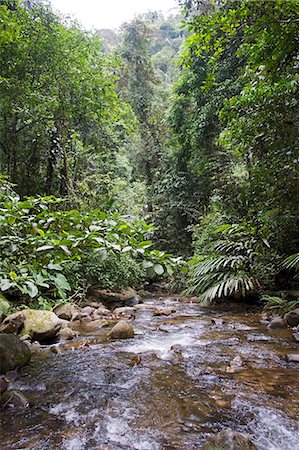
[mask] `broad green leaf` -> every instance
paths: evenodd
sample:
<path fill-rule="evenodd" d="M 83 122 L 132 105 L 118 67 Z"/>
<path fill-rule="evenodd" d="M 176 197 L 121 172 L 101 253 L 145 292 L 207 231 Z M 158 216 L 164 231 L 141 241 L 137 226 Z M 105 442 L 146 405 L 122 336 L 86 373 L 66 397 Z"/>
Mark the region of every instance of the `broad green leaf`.
<path fill-rule="evenodd" d="M 164 269 L 162 265 L 160 264 L 155 264 L 153 268 L 156 274 L 158 275 L 162 275 L 164 273 Z"/>
<path fill-rule="evenodd" d="M 31 281 L 27 281 L 25 282 L 26 286 L 26 291 L 31 298 L 34 298 L 38 293 L 38 289 L 36 285 L 32 282 Z"/>
<path fill-rule="evenodd" d="M 39 252 L 49 250 L 54 248 L 54 246 L 52 245 L 44 245 L 42 246 L 37 248 L 36 251 Z"/>

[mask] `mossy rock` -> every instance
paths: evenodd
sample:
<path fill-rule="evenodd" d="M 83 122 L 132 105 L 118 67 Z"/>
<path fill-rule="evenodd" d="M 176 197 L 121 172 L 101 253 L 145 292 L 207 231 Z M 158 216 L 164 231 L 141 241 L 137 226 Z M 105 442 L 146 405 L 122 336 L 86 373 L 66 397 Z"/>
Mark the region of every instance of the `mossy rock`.
<path fill-rule="evenodd" d="M 29 362 L 31 357 L 31 353 L 29 347 L 16 336 L 9 334 L 0 334 L 0 374 L 3 374 L 7 372 L 24 366 Z"/>

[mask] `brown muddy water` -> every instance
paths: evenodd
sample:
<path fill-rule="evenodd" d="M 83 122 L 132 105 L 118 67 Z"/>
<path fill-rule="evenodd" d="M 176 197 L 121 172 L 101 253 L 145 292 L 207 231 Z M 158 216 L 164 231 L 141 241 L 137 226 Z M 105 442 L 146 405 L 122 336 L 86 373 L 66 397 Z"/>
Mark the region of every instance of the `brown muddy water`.
<path fill-rule="evenodd" d="M 136 334 L 134 339 L 97 344 L 93 336 L 80 337 L 80 341 L 92 341 L 90 347 L 79 344 L 77 350 L 72 350 L 72 345 L 66 346 L 61 353 L 55 354 L 45 351 L 33 360 L 29 366 L 23 369 L 21 377 L 13 387 L 22 390 L 32 403 L 30 409 L 10 409 L 0 412 L 0 450 L 26 449 L 39 450 L 63 449 L 68 450 L 117 450 L 122 449 L 153 450 L 198 449 L 210 434 L 228 428 L 246 433 L 260 450 L 299 450 L 299 425 L 298 364 L 285 362 L 285 354 L 298 352 L 298 346 L 287 332 L 282 335 L 267 330 L 266 323 L 260 323 L 261 315 L 207 311 L 196 304 L 181 303 L 174 299 L 149 300 L 159 307 L 174 307 L 177 311 L 169 317 L 154 316 L 151 310 L 138 310 L 133 324 Z"/>

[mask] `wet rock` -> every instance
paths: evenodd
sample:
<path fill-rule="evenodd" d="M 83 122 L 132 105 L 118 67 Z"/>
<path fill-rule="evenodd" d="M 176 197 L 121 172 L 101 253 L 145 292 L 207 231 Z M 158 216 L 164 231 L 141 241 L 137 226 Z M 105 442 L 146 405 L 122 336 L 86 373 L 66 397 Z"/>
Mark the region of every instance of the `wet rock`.
<path fill-rule="evenodd" d="M 168 316 L 172 314 L 177 311 L 173 308 L 162 308 L 160 309 L 156 309 L 153 314 L 155 316 Z"/>
<path fill-rule="evenodd" d="M 66 304 L 62 305 L 59 305 L 54 308 L 53 311 L 59 318 L 69 321 L 76 320 L 76 319 L 78 316 L 78 311 L 77 307 L 71 304 Z"/>
<path fill-rule="evenodd" d="M 17 390 L 9 390 L 5 392 L 4 392 L 1 397 L 1 402 L 4 408 L 5 407 L 17 407 L 26 408 L 30 406 L 30 403 L 26 396 L 21 392 Z"/>
<path fill-rule="evenodd" d="M 280 329 L 287 328 L 287 325 L 283 318 L 282 318 L 278 316 L 272 319 L 268 325 L 268 328 L 271 329 Z"/>
<path fill-rule="evenodd" d="M 293 328 L 299 325 L 299 308 L 298 308 L 291 311 L 284 315 L 284 320 L 287 324 L 288 325 Z"/>
<path fill-rule="evenodd" d="M 287 360 L 288 362 L 292 362 L 299 363 L 299 354 L 288 354 L 287 356 Z"/>
<path fill-rule="evenodd" d="M 0 374 L 3 374 L 7 372 L 23 366 L 29 362 L 31 357 L 31 353 L 29 347 L 16 336 L 9 334 L 0 334 Z"/>
<path fill-rule="evenodd" d="M 64 327 L 58 332 L 57 336 L 59 340 L 70 340 L 77 336 L 78 333 L 75 333 L 72 329 L 68 327 Z"/>
<path fill-rule="evenodd" d="M 207 440 L 200 449 L 203 450 L 258 450 L 256 446 L 244 435 L 235 431 L 229 430 L 224 430 L 208 438 Z"/>
<path fill-rule="evenodd" d="M 133 307 L 139 304 L 140 302 L 140 297 L 137 295 L 133 297 L 125 300 L 125 305 L 129 307 Z"/>
<path fill-rule="evenodd" d="M 96 308 L 90 306 L 86 306 L 83 308 L 82 309 L 80 314 L 92 315 L 96 309 Z"/>
<path fill-rule="evenodd" d="M 0 326 L 0 333 L 13 333 L 17 334 L 22 327 L 23 327 L 25 319 L 23 312 L 17 312 L 13 314 L 12 314 L 5 318 L 1 325 Z"/>
<path fill-rule="evenodd" d="M 121 320 L 115 325 L 107 335 L 107 338 L 112 339 L 126 339 L 134 337 L 134 331 L 132 326 L 127 322 L 123 320 Z"/>
<path fill-rule="evenodd" d="M 117 308 L 113 311 L 113 313 L 118 315 L 119 314 L 123 314 L 134 313 L 135 311 L 134 307 L 130 307 L 129 306 L 125 307 L 121 307 Z"/>
<path fill-rule="evenodd" d="M 71 329 L 80 333 L 85 334 L 89 334 L 95 332 L 104 327 L 108 325 L 108 322 L 104 319 L 100 319 L 91 321 L 84 322 L 76 321 L 71 324 Z"/>

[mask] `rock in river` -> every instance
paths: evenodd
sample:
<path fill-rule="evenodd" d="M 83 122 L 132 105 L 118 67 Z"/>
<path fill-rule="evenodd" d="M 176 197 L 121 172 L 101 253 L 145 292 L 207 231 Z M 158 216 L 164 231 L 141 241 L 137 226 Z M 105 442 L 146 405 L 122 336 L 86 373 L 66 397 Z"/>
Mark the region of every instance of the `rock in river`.
<path fill-rule="evenodd" d="M 9 333 L 20 333 L 23 335 L 27 334 L 31 336 L 32 340 L 42 341 L 46 341 L 54 338 L 62 326 L 62 322 L 54 312 L 49 311 L 28 309 L 29 310 L 24 310 L 11 315 L 6 318 L 1 325 L 0 332 Z"/>
<path fill-rule="evenodd" d="M 24 343 L 17 337 L 13 335 L 9 334 L 0 334 L 0 373 L 5 373 L 14 369 L 26 365 L 30 361 L 31 353 L 29 347 Z"/>
<path fill-rule="evenodd" d="M 129 323 L 124 320 L 121 320 L 115 325 L 107 335 L 108 339 L 126 339 L 134 337 L 134 332 L 133 328 Z"/>
<path fill-rule="evenodd" d="M 57 305 L 53 310 L 54 312 L 59 318 L 70 321 L 72 320 L 76 320 L 76 319 L 78 316 L 78 311 L 77 307 L 69 303 L 67 304 L 61 305 Z"/>
<path fill-rule="evenodd" d="M 299 325 L 299 308 L 297 308 L 285 314 L 284 319 L 288 326 L 289 325 L 291 327 L 295 327 Z"/>
<path fill-rule="evenodd" d="M 287 325 L 285 321 L 281 317 L 277 316 L 272 319 L 268 326 L 269 329 L 282 329 L 287 328 Z"/>
<path fill-rule="evenodd" d="M 245 436 L 240 433 L 230 430 L 224 430 L 208 438 L 207 440 L 200 449 L 203 450 L 257 450 L 257 447 Z"/>

